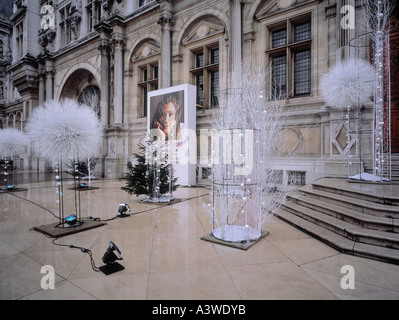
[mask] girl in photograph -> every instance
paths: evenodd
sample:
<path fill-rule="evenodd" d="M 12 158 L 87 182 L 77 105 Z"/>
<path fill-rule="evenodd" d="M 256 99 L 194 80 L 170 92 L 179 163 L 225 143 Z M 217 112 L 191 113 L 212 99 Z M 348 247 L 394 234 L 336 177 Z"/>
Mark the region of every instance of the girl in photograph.
<path fill-rule="evenodd" d="M 182 109 L 180 96 L 179 92 L 175 93 L 171 93 L 164 96 L 158 104 L 157 108 L 151 122 L 150 129 L 157 129 L 161 131 L 165 137 L 165 141 L 172 140 L 181 140 L 181 125 Z"/>

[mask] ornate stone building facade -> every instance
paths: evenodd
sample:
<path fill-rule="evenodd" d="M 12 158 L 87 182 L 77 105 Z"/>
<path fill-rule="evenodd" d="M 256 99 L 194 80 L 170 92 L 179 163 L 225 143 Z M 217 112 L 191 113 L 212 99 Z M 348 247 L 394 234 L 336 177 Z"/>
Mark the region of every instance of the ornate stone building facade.
<path fill-rule="evenodd" d="M 2 127 L 17 127 L 22 129 L 35 107 L 48 100 L 65 98 L 82 99 L 87 96 L 98 112 L 104 127 L 103 142 L 96 170 L 106 177 L 114 178 L 123 176 L 127 163 L 137 151 L 147 125 L 146 114 L 147 95 L 149 91 L 187 83 L 197 86 L 197 132 L 208 126 L 206 119 L 211 108 L 217 108 L 220 92 L 228 86 L 233 68 L 245 61 L 273 66 L 273 75 L 280 85 L 290 119 L 285 133 L 298 149 L 296 157 L 289 163 L 276 164 L 276 169 L 282 170 L 282 183 L 305 183 L 322 176 L 347 175 L 348 151 L 346 138 L 348 129 L 343 111 L 335 111 L 324 103 L 319 90 L 320 77 L 338 61 L 348 58 L 352 54 L 348 40 L 361 33 L 363 11 L 358 0 L 205 0 L 201 1 L 181 0 L 13 0 L 13 14 L 8 21 L 0 22 L 0 36 L 3 43 L 3 55 L 0 59 L 0 80 L 3 84 L 3 96 L 0 95 L 0 112 Z M 49 165 L 34 157 L 30 149 L 22 164 L 24 168 L 44 170 Z M 342 19 L 347 19 L 348 12 L 340 9 L 345 5 L 350 6 L 355 14 L 356 29 L 342 28 Z M 371 108 L 365 107 L 363 114 L 365 126 L 371 122 Z M 199 180 L 206 175 L 205 164 L 198 164 Z M 369 51 L 366 47 L 361 53 L 362 58 L 368 59 Z"/>

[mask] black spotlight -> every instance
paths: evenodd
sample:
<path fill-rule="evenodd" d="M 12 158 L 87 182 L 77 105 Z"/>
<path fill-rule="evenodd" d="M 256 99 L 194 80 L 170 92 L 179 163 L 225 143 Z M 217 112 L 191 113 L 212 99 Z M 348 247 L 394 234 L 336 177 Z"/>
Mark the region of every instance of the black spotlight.
<path fill-rule="evenodd" d="M 119 205 L 118 212 L 121 214 L 117 216 L 120 217 L 127 217 L 131 215 L 127 214 L 125 213 L 127 212 L 131 212 L 130 206 L 128 204 L 124 203 L 120 203 Z"/>
<path fill-rule="evenodd" d="M 103 257 L 102 260 L 105 264 L 105 265 L 99 268 L 104 274 L 108 275 L 119 271 L 124 270 L 124 267 L 117 262 L 115 261 L 119 260 L 123 260 L 122 255 L 121 257 L 121 252 L 117 246 L 111 241 L 108 248 Z"/>

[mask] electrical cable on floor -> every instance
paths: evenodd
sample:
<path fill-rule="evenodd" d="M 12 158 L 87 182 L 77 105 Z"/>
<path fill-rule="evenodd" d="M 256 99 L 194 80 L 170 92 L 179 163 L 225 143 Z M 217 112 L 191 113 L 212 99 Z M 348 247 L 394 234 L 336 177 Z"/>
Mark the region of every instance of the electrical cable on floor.
<path fill-rule="evenodd" d="M 91 264 L 93 271 L 97 272 L 101 272 L 101 271 L 95 264 L 92 254 L 91 250 L 86 248 L 73 245 L 67 245 L 55 243 L 55 242 L 58 238 L 56 238 L 55 237 L 52 242 L 54 245 L 66 247 L 73 249 L 79 249 L 81 252 L 86 253 L 89 255 Z M 25 198 L 16 195 L 10 192 L 6 191 L 5 190 L 6 193 L 15 197 L 21 200 L 27 201 L 28 202 L 52 214 L 55 218 L 59 219 L 60 218 L 56 215 L 50 210 L 42 206 L 35 202 Z M 91 219 L 95 221 L 96 221 L 106 222 L 111 221 L 121 217 L 117 216 L 116 216 L 112 218 L 103 220 L 89 216 L 87 219 Z M 158 209 L 156 206 L 155 208 L 151 208 L 138 212 L 134 213 L 134 216 L 135 215 L 147 212 Z M 33 226 L 30 230 L 30 231 L 34 230 L 39 232 L 49 238 L 53 238 L 53 237 L 50 236 L 34 227 Z M 204 196 L 205 195 L 198 195 L 198 196 L 185 199 L 186 201 L 190 200 Z"/>
<path fill-rule="evenodd" d="M 67 245 L 56 243 L 54 242 L 59 238 L 55 238 L 52 242 L 54 245 L 66 247 L 73 249 L 79 249 L 81 252 L 86 253 L 89 255 L 92 268 L 95 272 L 101 272 L 101 270 L 97 267 L 96 266 L 92 255 L 92 251 L 91 250 L 86 248 L 73 245 Z"/>
<path fill-rule="evenodd" d="M 55 218 L 59 219 L 59 217 L 50 210 L 42 206 L 35 202 L 25 198 L 19 196 L 13 193 L 6 190 L 5 189 L 5 193 L 7 193 L 7 194 L 15 197 L 21 200 L 27 201 L 28 202 L 48 212 L 54 216 Z"/>
<path fill-rule="evenodd" d="M 118 216 L 114 216 L 113 218 L 106 219 L 102 219 L 98 217 L 95 218 L 91 216 L 88 216 L 87 219 L 95 221 L 104 222 L 108 222 L 114 220 L 118 218 Z"/>

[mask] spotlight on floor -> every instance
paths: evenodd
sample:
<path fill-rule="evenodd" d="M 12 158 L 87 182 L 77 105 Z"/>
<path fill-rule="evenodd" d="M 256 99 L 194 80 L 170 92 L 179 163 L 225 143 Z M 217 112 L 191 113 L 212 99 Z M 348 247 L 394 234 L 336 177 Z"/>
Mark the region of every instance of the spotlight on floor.
<path fill-rule="evenodd" d="M 105 275 L 108 275 L 119 271 L 124 270 L 124 267 L 117 262 L 115 261 L 119 260 L 123 260 L 122 255 L 121 257 L 121 252 L 117 246 L 111 241 L 108 248 L 103 257 L 102 260 L 105 264 L 105 265 L 99 268 Z"/>
<path fill-rule="evenodd" d="M 118 212 L 121 214 L 117 216 L 119 217 L 123 217 L 122 218 L 130 216 L 129 214 L 126 214 L 126 212 L 131 212 L 130 206 L 128 204 L 124 203 L 120 203 L 119 205 Z"/>

